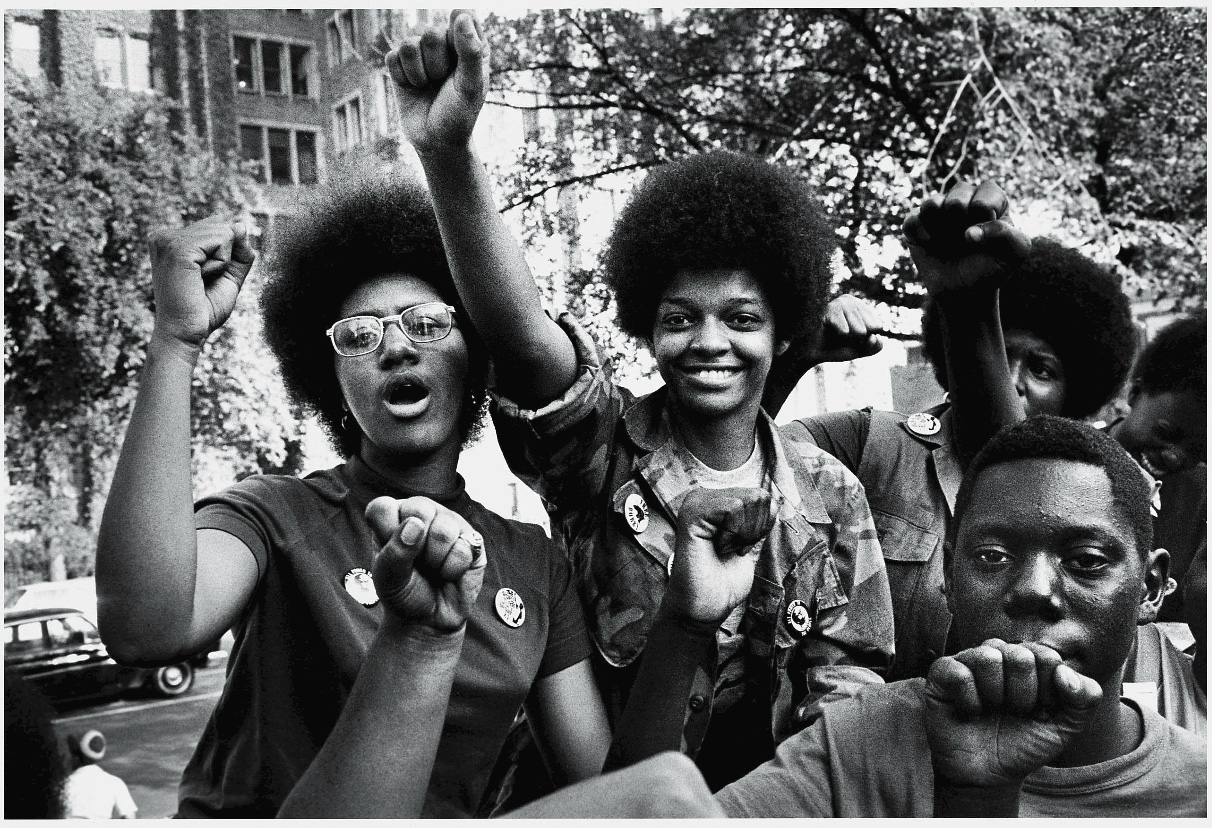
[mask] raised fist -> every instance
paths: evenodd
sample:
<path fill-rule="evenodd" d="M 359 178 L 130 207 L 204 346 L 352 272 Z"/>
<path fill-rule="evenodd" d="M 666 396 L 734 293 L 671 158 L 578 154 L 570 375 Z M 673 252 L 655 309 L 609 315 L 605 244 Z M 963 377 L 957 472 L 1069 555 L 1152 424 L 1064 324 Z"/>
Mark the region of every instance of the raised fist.
<path fill-rule="evenodd" d="M 460 515 L 423 496 L 399 500 L 380 496 L 367 505 L 366 517 L 377 540 L 383 546 L 373 565 L 372 575 L 379 598 L 389 612 L 394 612 L 406 623 L 424 625 L 442 632 L 454 632 L 462 627 L 473 608 L 481 587 L 487 560 L 481 536 Z"/>
<path fill-rule="evenodd" d="M 762 489 L 730 489 L 697 489 L 690 492 L 681 504 L 677 521 L 674 557 L 670 581 L 664 599 L 664 607 L 684 618 L 701 621 L 722 621 L 748 594 L 752 586 L 756 557 L 754 547 L 766 537 L 775 522 L 770 494 Z"/>
<path fill-rule="evenodd" d="M 908 217 L 903 226 L 903 234 L 916 267 L 930 296 L 946 301 L 974 288 L 997 289 L 1015 272 L 1030 251 L 1030 240 L 1005 217 L 1009 204 L 1006 194 L 993 182 L 984 182 L 978 187 L 965 183 L 956 184 L 948 193 L 930 195 Z"/>
<path fill-rule="evenodd" d="M 1019 784 L 1029 774 L 1054 760 L 1085 727 L 1103 695 L 1098 683 L 1063 664 L 1059 653 L 1039 643 L 1011 644 L 992 638 L 981 645 L 935 661 L 929 671 L 926 687 L 926 723 L 935 771 L 953 784 L 971 787 L 1002 787 Z"/>
<path fill-rule="evenodd" d="M 248 242 L 247 227 L 242 224 L 231 224 L 216 216 L 179 228 L 162 228 L 152 232 L 149 239 L 155 307 L 155 325 L 158 332 L 194 347 L 200 347 L 210 334 L 224 324 L 234 308 L 239 291 L 255 259 L 255 254 Z"/>

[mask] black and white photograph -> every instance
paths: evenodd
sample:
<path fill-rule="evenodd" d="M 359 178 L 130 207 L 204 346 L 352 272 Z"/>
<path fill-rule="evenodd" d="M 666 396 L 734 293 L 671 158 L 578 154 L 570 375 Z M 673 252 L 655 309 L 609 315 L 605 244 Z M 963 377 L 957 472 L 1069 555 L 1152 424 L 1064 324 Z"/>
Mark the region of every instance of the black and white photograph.
<path fill-rule="evenodd" d="M 375 818 L 1207 818 L 1207 6 L 1001 6 L 793 8 L 4 9 L 4 819 Z"/>

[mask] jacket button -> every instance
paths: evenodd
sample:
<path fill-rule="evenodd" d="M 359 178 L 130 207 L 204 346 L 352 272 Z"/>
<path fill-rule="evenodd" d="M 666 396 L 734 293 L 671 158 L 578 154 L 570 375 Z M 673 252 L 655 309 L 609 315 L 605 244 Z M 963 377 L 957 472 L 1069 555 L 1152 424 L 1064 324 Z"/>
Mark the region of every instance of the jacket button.
<path fill-rule="evenodd" d="M 694 694 L 689 700 L 689 706 L 692 712 L 699 712 L 704 708 L 706 701 L 704 696 L 700 694 Z"/>

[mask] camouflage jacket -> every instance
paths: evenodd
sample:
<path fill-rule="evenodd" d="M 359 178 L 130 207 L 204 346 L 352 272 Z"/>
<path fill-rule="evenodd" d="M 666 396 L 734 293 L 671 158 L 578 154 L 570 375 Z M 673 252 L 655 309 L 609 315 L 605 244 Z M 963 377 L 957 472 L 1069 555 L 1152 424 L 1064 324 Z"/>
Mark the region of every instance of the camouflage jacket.
<path fill-rule="evenodd" d="M 771 741 L 775 744 L 811 720 L 822 697 L 845 692 L 856 684 L 878 682 L 893 653 L 892 609 L 884 563 L 862 487 L 851 471 L 807 440 L 787 440 L 763 412 L 757 431 L 774 469 L 770 479 L 777 510 L 777 523 L 762 547 L 749 599 L 717 631 L 717 661 L 701 669 L 688 702 L 684 749 L 694 756 L 711 716 L 747 697 L 769 715 Z M 609 364 L 602 365 L 591 339 L 568 313 L 559 319 L 575 345 L 580 365 L 578 378 L 564 396 L 538 410 L 524 410 L 505 398 L 495 397 L 492 410 L 501 448 L 512 470 L 540 494 L 552 518 L 553 535 L 563 536 L 586 602 L 589 629 L 601 658 L 598 671 L 612 716 L 620 714 L 641 652 L 662 599 L 673 553 L 676 513 L 685 495 L 695 487 L 694 467 L 672 436 L 663 389 L 640 399 L 612 382 Z"/>

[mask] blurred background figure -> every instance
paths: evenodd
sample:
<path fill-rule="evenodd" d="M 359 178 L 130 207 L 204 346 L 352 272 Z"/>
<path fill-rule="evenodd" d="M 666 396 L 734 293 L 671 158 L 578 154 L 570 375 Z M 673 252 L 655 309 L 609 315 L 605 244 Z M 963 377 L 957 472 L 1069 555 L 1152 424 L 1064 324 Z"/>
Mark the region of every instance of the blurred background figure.
<path fill-rule="evenodd" d="M 66 782 L 64 793 L 65 816 L 69 818 L 104 819 L 116 818 L 135 819 L 137 808 L 126 785 L 120 778 L 107 772 L 97 764 L 105 755 L 106 743 L 104 735 L 95 729 L 82 733 L 69 733 L 65 738 L 73 769 Z"/>
<path fill-rule="evenodd" d="M 16 672 L 4 670 L 4 819 L 59 818 L 64 817 L 63 790 L 67 769 L 59 747 L 52 720 L 53 710 L 43 695 Z"/>

